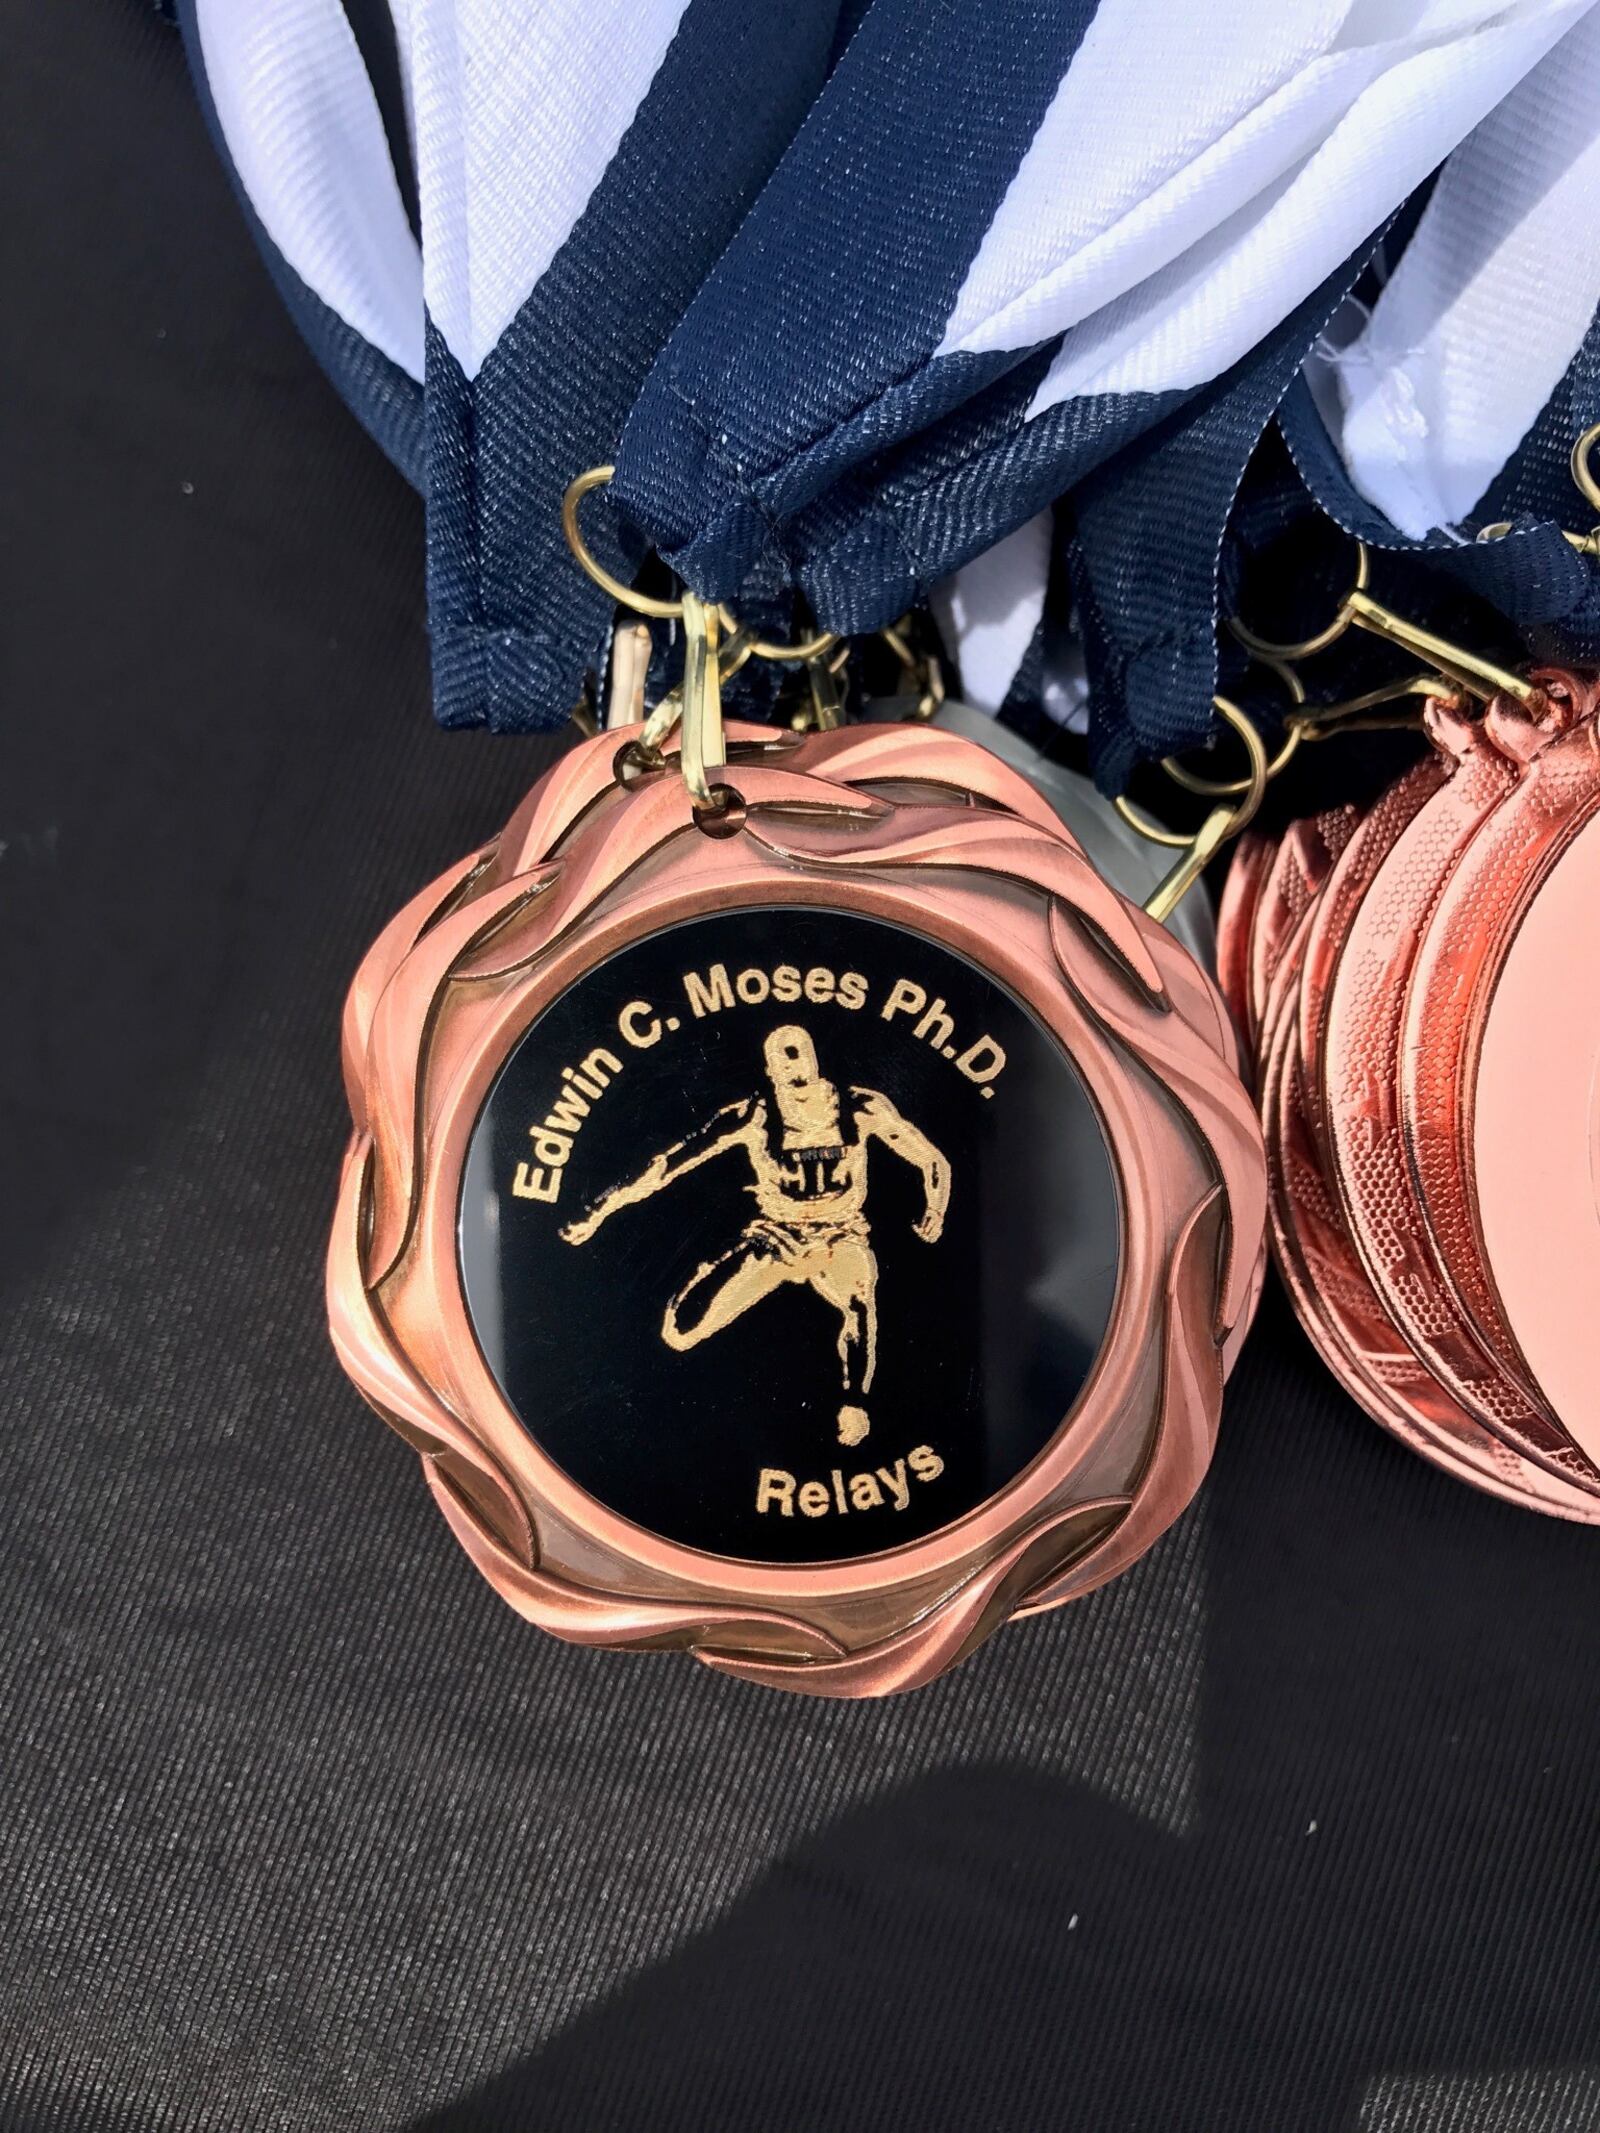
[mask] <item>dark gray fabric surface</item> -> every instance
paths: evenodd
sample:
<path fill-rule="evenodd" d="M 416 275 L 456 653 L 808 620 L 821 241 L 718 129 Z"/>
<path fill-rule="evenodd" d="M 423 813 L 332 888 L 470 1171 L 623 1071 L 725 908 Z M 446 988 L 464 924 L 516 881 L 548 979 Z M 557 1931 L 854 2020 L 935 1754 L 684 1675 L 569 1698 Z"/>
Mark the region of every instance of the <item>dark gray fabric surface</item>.
<path fill-rule="evenodd" d="M 551 745 L 438 734 L 427 715 L 418 504 L 334 400 L 280 311 L 207 148 L 171 33 L 117 0 L 12 15 L 5 482 L 8 688 L 0 746 L 1 1397 L 9 1450 L 0 1502 L 0 2124 L 10 2133 L 569 2127 L 1308 2129 L 1323 2133 L 1560 2133 L 1600 2123 L 1595 1844 L 1600 1541 L 1474 1497 L 1395 1448 L 1341 1401 L 1272 1297 L 1232 1393 L 1216 1471 L 1195 1510 L 1132 1577 L 1073 1611 L 1008 1632 L 947 1683 L 892 1706 L 814 1707 L 715 1679 L 685 1660 L 580 1653 L 538 1638 L 482 1589 L 428 1505 L 412 1463 L 338 1377 L 321 1327 L 320 1251 L 344 1129 L 335 1045 L 340 995 L 363 945 L 402 897 L 500 821 Z"/>

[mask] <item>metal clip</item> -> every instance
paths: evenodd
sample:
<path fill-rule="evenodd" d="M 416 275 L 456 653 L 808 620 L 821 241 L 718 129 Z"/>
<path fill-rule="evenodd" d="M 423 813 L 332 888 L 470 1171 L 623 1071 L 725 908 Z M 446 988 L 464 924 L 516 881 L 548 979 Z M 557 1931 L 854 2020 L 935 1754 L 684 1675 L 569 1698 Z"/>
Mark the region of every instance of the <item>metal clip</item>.
<path fill-rule="evenodd" d="M 1294 644 L 1263 639 L 1236 617 L 1228 625 L 1239 642 L 1260 659 L 1294 664 L 1330 647 L 1352 627 L 1358 627 L 1430 660 L 1439 673 L 1482 702 L 1504 693 L 1532 711 L 1542 704 L 1541 691 L 1519 675 L 1458 646 L 1380 604 L 1366 590 L 1370 568 L 1367 547 L 1358 540 L 1356 578 L 1329 623 L 1322 630 Z"/>
<path fill-rule="evenodd" d="M 1163 924 L 1223 846 L 1247 826 L 1259 808 L 1271 772 L 1265 747 L 1253 723 L 1230 700 L 1217 695 L 1213 700 L 1216 711 L 1242 740 L 1249 765 L 1242 795 L 1212 809 L 1194 834 L 1168 831 L 1142 814 L 1122 795 L 1113 802 L 1118 813 L 1132 828 L 1152 842 L 1180 851 L 1182 855 L 1145 901 L 1143 909 L 1152 917 Z"/>
<path fill-rule="evenodd" d="M 682 598 L 685 635 L 685 654 L 680 741 L 680 767 L 698 820 L 704 827 L 710 818 L 726 816 L 736 796 L 731 787 L 711 777 L 726 765 L 719 659 L 721 620 L 719 609 L 685 588 Z"/>

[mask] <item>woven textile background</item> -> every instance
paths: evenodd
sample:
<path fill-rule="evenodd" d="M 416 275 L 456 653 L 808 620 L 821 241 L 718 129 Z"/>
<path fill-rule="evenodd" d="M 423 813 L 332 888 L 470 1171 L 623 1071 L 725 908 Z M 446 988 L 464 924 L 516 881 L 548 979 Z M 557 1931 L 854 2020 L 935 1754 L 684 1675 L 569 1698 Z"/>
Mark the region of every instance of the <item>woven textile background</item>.
<path fill-rule="evenodd" d="M 1437 1476 L 1365 1423 L 1330 1386 L 1272 1294 L 1230 1397 L 1217 1466 L 1194 1511 L 1131 1577 L 1072 1611 L 1004 1633 L 952 1680 L 890 1706 L 814 1707 L 717 1680 L 686 1661 L 578 1652 L 537 1637 L 490 1596 L 448 1539 L 408 1458 L 338 1376 L 321 1327 L 320 1257 L 344 1126 L 335 1043 L 342 990 L 364 944 L 404 895 L 495 826 L 557 743 L 440 734 L 428 716 L 418 501 L 335 401 L 270 287 L 208 145 L 172 33 L 120 0 L 12 10 L 4 513 L 8 684 L 0 744 L 0 1417 L 0 2126 L 8 2133 L 481 2133 L 548 2128 L 1089 2128 L 1095 2133 L 1577 2133 L 1600 2122 L 1595 1809 L 1600 1538 L 1499 1507 Z"/>

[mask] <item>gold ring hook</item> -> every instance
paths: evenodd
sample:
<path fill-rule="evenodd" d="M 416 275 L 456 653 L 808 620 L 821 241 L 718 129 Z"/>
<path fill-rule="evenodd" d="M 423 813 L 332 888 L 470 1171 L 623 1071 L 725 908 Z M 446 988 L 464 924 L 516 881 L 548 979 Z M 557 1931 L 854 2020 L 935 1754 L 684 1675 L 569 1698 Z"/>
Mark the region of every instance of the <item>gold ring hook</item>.
<path fill-rule="evenodd" d="M 1251 791 L 1254 775 L 1253 768 L 1240 778 L 1229 780 L 1209 779 L 1191 770 L 1174 755 L 1161 758 L 1161 767 L 1180 787 L 1200 797 L 1222 799 L 1242 797 Z M 1269 783 L 1285 768 L 1306 736 L 1304 720 L 1291 716 L 1286 723 L 1285 737 L 1266 767 L 1266 779 Z M 1306 699 L 1305 687 L 1291 666 L 1277 657 L 1262 655 L 1258 662 L 1269 668 L 1284 685 L 1295 709 L 1304 706 Z"/>
<path fill-rule="evenodd" d="M 1269 772 L 1266 750 L 1254 726 L 1231 700 L 1218 696 L 1212 700 L 1219 715 L 1235 730 L 1246 748 L 1250 769 L 1247 791 L 1238 800 L 1215 807 L 1192 837 L 1170 832 L 1151 822 L 1121 796 L 1113 803 L 1124 821 L 1151 841 L 1181 852 L 1181 856 L 1143 904 L 1145 911 L 1163 923 L 1224 845 L 1251 822 L 1265 793 Z"/>
<path fill-rule="evenodd" d="M 1569 467 L 1574 484 L 1592 509 L 1600 513 L 1600 481 L 1596 480 L 1590 461 L 1595 446 L 1600 440 L 1600 424 L 1595 424 L 1584 431 L 1574 442 L 1569 457 Z M 1562 537 L 1576 551 L 1592 559 L 1600 555 L 1600 526 L 1585 533 L 1565 529 Z M 1502 540 L 1514 530 L 1512 521 L 1498 521 L 1480 528 L 1475 537 L 1480 543 Z"/>
<path fill-rule="evenodd" d="M 1461 685 L 1436 672 L 1414 674 L 1339 701 L 1311 706 L 1295 714 L 1294 725 L 1305 743 L 1321 742 L 1337 735 L 1365 731 L 1402 730 L 1420 726 L 1422 711 L 1383 716 L 1385 707 L 1412 697 L 1464 707 L 1471 700 Z"/>
<path fill-rule="evenodd" d="M 680 737 L 680 769 L 697 813 L 716 814 L 728 803 L 717 795 L 722 788 L 713 782 L 712 773 L 724 766 L 726 758 L 722 716 L 719 659 L 720 614 L 715 605 L 701 602 L 692 592 L 686 592 L 684 602 L 686 637 Z"/>
<path fill-rule="evenodd" d="M 808 638 L 789 643 L 756 638 L 748 641 L 747 650 L 749 655 L 772 661 L 809 664 L 831 652 L 841 640 L 835 632 L 819 632 Z M 731 629 L 735 625 L 730 611 L 725 605 L 721 610 L 724 626 Z"/>
<path fill-rule="evenodd" d="M 1164 923 L 1224 844 L 1242 831 L 1252 820 L 1266 791 L 1269 769 L 1265 748 L 1254 726 L 1231 700 L 1218 696 L 1212 700 L 1218 713 L 1243 741 L 1250 763 L 1248 787 L 1241 799 L 1214 807 L 1196 832 L 1188 836 L 1168 831 L 1141 814 L 1121 795 L 1113 802 L 1117 812 L 1138 834 L 1181 855 L 1144 903 L 1145 911 Z"/>
<path fill-rule="evenodd" d="M 655 619 L 681 619 L 684 611 L 682 600 L 666 600 L 641 593 L 606 570 L 593 555 L 584 539 L 579 522 L 579 506 L 586 495 L 611 483 L 615 471 L 612 465 L 595 466 L 573 479 L 564 494 L 561 509 L 561 524 L 570 549 L 583 571 L 620 606 Z"/>
<path fill-rule="evenodd" d="M 1258 657 L 1295 663 L 1329 647 L 1354 626 L 1433 662 L 1441 674 L 1484 703 L 1503 693 L 1530 709 L 1542 700 L 1537 688 L 1512 671 L 1468 651 L 1377 602 L 1366 589 L 1370 558 L 1365 544 L 1357 540 L 1357 575 L 1332 621 L 1322 631 L 1300 643 L 1286 645 L 1259 638 L 1235 616 L 1228 625 L 1239 642 Z"/>
<path fill-rule="evenodd" d="M 622 607 L 651 618 L 682 621 L 685 614 L 685 602 L 648 595 L 623 582 L 599 563 L 584 539 L 578 511 L 585 496 L 610 484 L 616 471 L 610 464 L 593 467 L 573 479 L 564 493 L 561 509 L 562 529 L 573 556 L 589 578 Z M 791 643 L 745 636 L 740 647 L 741 663 L 752 656 L 784 663 L 807 663 L 830 652 L 840 641 L 836 632 L 819 632 L 808 638 Z M 731 637 L 740 625 L 726 604 L 717 608 L 722 627 Z"/>
<path fill-rule="evenodd" d="M 1227 817 L 1232 825 L 1220 834 L 1218 843 L 1244 829 L 1258 810 L 1272 771 L 1258 730 L 1237 705 L 1219 694 L 1212 699 L 1216 712 L 1244 743 L 1250 771 L 1241 783 L 1234 807 L 1214 809 L 1213 815 Z M 1147 817 L 1122 794 L 1113 800 L 1113 807 L 1127 824 L 1148 841 L 1173 849 L 1188 849 L 1195 841 L 1195 834 L 1167 830 Z"/>
<path fill-rule="evenodd" d="M 1581 494 L 1593 509 L 1600 513 L 1600 487 L 1590 465 L 1591 454 L 1600 437 L 1600 422 L 1586 429 L 1574 443 L 1570 457 L 1570 465 L 1572 477 Z"/>

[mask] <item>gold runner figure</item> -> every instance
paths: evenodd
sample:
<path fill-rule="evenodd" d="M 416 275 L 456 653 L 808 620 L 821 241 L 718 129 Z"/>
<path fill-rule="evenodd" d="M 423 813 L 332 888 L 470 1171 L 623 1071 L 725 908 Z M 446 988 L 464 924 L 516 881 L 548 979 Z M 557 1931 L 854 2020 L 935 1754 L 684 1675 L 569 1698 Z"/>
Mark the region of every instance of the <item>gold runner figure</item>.
<path fill-rule="evenodd" d="M 880 1092 L 852 1086 L 845 1095 L 821 1077 L 815 1047 L 804 1028 L 788 1024 L 769 1033 L 763 1049 L 774 1102 L 761 1092 L 735 1101 L 652 1161 L 639 1176 L 602 1194 L 585 1215 L 560 1230 L 565 1241 L 580 1246 L 619 1208 L 648 1199 L 678 1178 L 731 1149 L 744 1150 L 755 1176 L 751 1191 L 759 1211 L 729 1250 L 701 1266 L 665 1308 L 661 1337 L 673 1350 L 684 1351 L 711 1337 L 785 1283 L 804 1283 L 840 1314 L 838 1346 L 846 1399 L 838 1414 L 838 1439 L 849 1446 L 865 1438 L 870 1421 L 862 1404 L 876 1370 L 876 1265 L 865 1210 L 868 1142 L 875 1138 L 921 1172 L 926 1204 L 914 1234 L 930 1244 L 941 1234 L 950 1192 L 950 1166 L 928 1139 Z"/>

